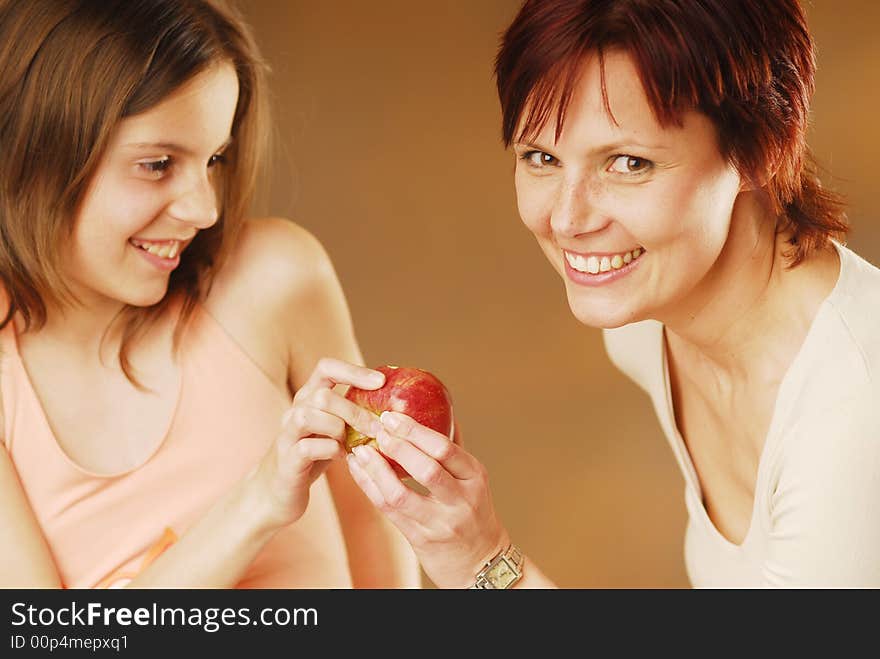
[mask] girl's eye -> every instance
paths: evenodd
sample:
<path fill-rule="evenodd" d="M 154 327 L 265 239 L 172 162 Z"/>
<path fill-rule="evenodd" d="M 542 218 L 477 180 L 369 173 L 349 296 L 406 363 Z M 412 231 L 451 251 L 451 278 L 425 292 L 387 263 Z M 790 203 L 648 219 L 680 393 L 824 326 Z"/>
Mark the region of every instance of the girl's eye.
<path fill-rule="evenodd" d="M 646 159 L 627 155 L 615 156 L 608 170 L 610 171 L 622 174 L 637 174 L 642 173 L 651 168 L 652 162 Z"/>
<path fill-rule="evenodd" d="M 538 169 L 557 165 L 559 161 L 553 156 L 545 152 L 535 150 L 531 150 L 524 153 L 519 157 L 526 162 L 528 166 Z"/>
<path fill-rule="evenodd" d="M 208 162 L 208 167 L 210 168 L 216 166 L 214 165 L 223 164 L 226 162 L 226 158 L 225 154 L 216 154 L 211 156 Z"/>
<path fill-rule="evenodd" d="M 167 156 L 157 160 L 144 162 L 139 162 L 138 165 L 141 169 L 154 178 L 158 178 L 167 171 L 171 164 L 171 158 Z"/>

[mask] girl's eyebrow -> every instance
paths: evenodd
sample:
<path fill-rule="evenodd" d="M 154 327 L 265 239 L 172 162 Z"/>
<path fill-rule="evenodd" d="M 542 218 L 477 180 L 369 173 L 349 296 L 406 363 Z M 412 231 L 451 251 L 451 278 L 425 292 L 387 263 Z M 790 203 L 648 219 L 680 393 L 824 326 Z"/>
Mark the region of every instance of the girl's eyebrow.
<path fill-rule="evenodd" d="M 130 143 L 125 145 L 126 148 L 151 148 L 166 151 L 176 152 L 188 156 L 193 156 L 194 152 L 190 149 L 182 145 L 171 142 L 139 142 L 137 143 Z M 234 139 L 230 135 L 222 145 L 215 150 L 215 153 L 222 151 L 228 147 Z"/>

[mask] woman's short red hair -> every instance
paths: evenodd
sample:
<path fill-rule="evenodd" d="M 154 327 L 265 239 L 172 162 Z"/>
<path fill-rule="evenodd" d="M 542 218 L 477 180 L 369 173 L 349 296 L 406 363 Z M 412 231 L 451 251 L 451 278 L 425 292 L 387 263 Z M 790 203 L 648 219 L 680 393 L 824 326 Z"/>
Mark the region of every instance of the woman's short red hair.
<path fill-rule="evenodd" d="M 567 107 L 582 63 L 589 54 L 597 53 L 601 61 L 609 50 L 623 50 L 632 57 L 653 112 L 662 125 L 681 124 L 683 112 L 694 109 L 707 115 L 717 128 L 721 152 L 746 179 L 766 189 L 781 220 L 779 229 L 791 228 L 792 265 L 796 265 L 831 238 L 843 238 L 849 228 L 840 198 L 821 187 L 806 141 L 809 109 L 814 89 L 815 58 L 814 47 L 803 10 L 795 0 L 527 0 L 503 36 L 494 67 L 503 116 L 503 138 L 505 145 L 539 132 L 555 112 L 557 139 L 562 130 Z"/>

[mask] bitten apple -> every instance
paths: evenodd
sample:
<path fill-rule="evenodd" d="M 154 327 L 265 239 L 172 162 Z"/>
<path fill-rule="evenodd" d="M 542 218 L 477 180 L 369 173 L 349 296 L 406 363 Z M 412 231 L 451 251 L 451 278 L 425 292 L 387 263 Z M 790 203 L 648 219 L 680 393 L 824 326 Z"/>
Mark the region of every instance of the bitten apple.
<path fill-rule="evenodd" d="M 425 426 L 459 443 L 459 437 L 454 418 L 451 396 L 444 384 L 433 374 L 419 368 L 384 365 L 373 369 L 384 373 L 386 380 L 382 388 L 375 390 L 367 390 L 351 387 L 345 397 L 378 416 L 386 410 L 403 413 Z M 376 439 L 346 425 L 346 449 L 349 453 L 354 446 L 369 444 L 378 451 L 379 447 Z M 410 478 L 409 474 L 398 464 L 385 456 L 400 478 Z"/>

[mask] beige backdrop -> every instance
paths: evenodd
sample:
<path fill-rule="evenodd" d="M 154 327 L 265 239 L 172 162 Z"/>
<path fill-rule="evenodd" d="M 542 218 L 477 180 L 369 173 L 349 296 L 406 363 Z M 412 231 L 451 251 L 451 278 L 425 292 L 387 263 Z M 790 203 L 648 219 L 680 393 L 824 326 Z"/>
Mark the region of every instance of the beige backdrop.
<path fill-rule="evenodd" d="M 451 388 L 468 448 L 488 466 L 498 511 L 514 539 L 563 587 L 687 587 L 681 544 L 686 517 L 682 480 L 645 396 L 611 366 L 602 349 L 600 331 L 580 326 L 569 313 L 562 285 L 516 215 L 511 157 L 500 145 L 500 113 L 491 75 L 498 36 L 518 9 L 519 0 L 239 0 L 274 71 L 271 81 L 281 156 L 268 183 L 267 211 L 294 219 L 319 236 L 333 259 L 347 294 L 366 362 L 415 365 L 436 372 Z M 811 143 L 821 162 L 835 173 L 825 180 L 849 197 L 855 230 L 848 244 L 875 263 L 880 263 L 880 208 L 872 187 L 877 172 L 880 48 L 874 30 L 880 22 L 880 4 L 872 0 L 817 0 L 808 6 L 820 63 Z"/>

